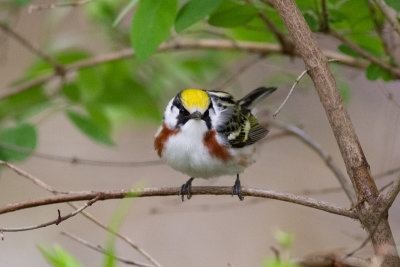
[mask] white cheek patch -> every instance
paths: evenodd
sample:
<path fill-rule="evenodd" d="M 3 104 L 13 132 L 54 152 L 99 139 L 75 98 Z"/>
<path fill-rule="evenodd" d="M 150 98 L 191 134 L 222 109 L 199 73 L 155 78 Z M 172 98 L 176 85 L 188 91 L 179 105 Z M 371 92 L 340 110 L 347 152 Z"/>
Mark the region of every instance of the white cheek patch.
<path fill-rule="evenodd" d="M 164 122 L 168 128 L 173 129 L 174 129 L 177 124 L 177 117 L 179 114 L 179 109 L 171 104 L 173 100 L 171 100 L 167 106 L 164 115 Z M 172 106 L 172 110 L 171 108 Z"/>

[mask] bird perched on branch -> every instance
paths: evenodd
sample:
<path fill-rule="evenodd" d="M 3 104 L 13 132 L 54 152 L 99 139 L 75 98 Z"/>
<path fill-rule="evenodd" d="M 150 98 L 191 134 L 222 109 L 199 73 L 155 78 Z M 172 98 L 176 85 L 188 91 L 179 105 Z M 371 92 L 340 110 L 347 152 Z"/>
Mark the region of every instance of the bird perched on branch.
<path fill-rule="evenodd" d="M 185 193 L 190 200 L 191 196 L 191 184 L 194 178 L 210 178 L 219 176 L 236 174 L 236 180 L 232 190 L 232 195 L 238 195 L 239 199 L 243 200 L 239 175 L 247 167 L 254 162 L 255 148 L 254 144 L 266 136 L 269 131 L 258 123 L 251 110 L 258 102 L 275 91 L 275 87 L 266 88 L 262 87 L 254 90 L 238 101 L 236 101 L 231 94 L 221 91 L 217 91 L 194 89 L 187 89 L 180 92 L 168 103 L 164 115 L 163 122 L 155 136 L 154 146 L 159 156 L 171 167 L 192 177 L 181 187 L 180 194 L 183 202 Z"/>

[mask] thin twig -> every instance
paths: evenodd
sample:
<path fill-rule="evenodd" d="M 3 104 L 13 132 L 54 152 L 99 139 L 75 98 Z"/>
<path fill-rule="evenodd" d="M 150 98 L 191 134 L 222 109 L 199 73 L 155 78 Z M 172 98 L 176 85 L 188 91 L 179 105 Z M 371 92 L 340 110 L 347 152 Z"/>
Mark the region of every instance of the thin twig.
<path fill-rule="evenodd" d="M 330 28 L 329 34 L 339 40 L 345 45 L 371 62 L 379 66 L 392 74 L 395 78 L 400 78 L 400 69 L 393 66 L 374 56 L 363 49 L 357 45 L 353 43 L 337 32 L 331 29 Z"/>
<path fill-rule="evenodd" d="M 166 187 L 162 188 L 148 188 L 129 190 L 118 190 L 98 192 L 89 191 L 67 194 L 58 195 L 35 200 L 31 200 L 17 203 L 8 204 L 0 209 L 0 214 L 3 214 L 19 210 L 46 205 L 76 201 L 90 200 L 100 195 L 99 200 L 119 199 L 123 198 L 138 197 L 174 196 L 179 196 L 180 192 L 180 187 Z M 355 212 L 333 204 L 303 196 L 299 196 L 289 193 L 285 193 L 267 190 L 242 187 L 242 195 L 263 198 L 273 199 L 283 201 L 300 205 L 351 218 L 355 219 L 357 216 Z M 205 186 L 201 187 L 191 187 L 192 195 L 232 195 L 232 187 L 212 186 Z"/>
<path fill-rule="evenodd" d="M 28 13 L 33 13 L 31 12 L 38 11 L 48 9 L 53 9 L 59 7 L 74 7 L 83 5 L 88 3 L 92 1 L 93 0 L 77 0 L 79 1 L 63 3 L 58 3 L 44 4 L 40 5 L 32 4 L 28 7 Z"/>
<path fill-rule="evenodd" d="M 374 0 L 382 12 L 393 28 L 398 34 L 400 37 L 400 24 L 397 17 L 397 12 L 392 9 L 392 8 L 388 6 L 384 0 Z"/>
<path fill-rule="evenodd" d="M 229 50 L 240 51 L 250 53 L 263 54 L 267 53 L 274 54 L 282 54 L 282 47 L 278 44 L 243 42 L 233 42 L 228 40 L 208 39 L 201 39 L 197 40 L 183 40 L 167 42 L 162 44 L 156 52 L 170 51 L 193 50 L 197 49 L 224 50 Z M 134 51 L 130 48 L 93 57 L 85 60 L 81 60 L 71 64 L 65 65 L 66 73 L 72 73 L 81 69 L 93 67 L 100 64 L 113 61 L 129 58 L 135 56 Z M 355 58 L 330 50 L 324 50 L 325 57 L 337 59 L 338 62 L 344 65 L 364 69 L 368 66 L 368 62 L 364 60 Z M 45 83 L 59 76 L 57 73 L 50 73 L 13 88 L 6 93 L 1 95 L 0 98 L 2 98 L 13 95 L 26 90 L 34 86 L 37 86 Z M 294 51 L 294 56 L 299 56 L 298 51 Z"/>
<path fill-rule="evenodd" d="M 54 194 L 69 193 L 67 192 L 61 192 L 56 190 L 36 177 L 29 173 L 17 167 L 10 163 L 0 160 L 0 165 L 2 165 L 11 169 L 19 175 L 23 177 L 27 178 L 37 185 Z"/>
<path fill-rule="evenodd" d="M 381 222 L 381 220 L 387 216 L 389 210 L 400 191 L 400 178 L 398 178 L 393 184 L 391 188 L 387 194 L 381 198 L 385 204 L 385 206 L 380 213 L 373 229 L 368 236 L 360 245 L 360 246 L 348 253 L 344 258 L 345 259 L 352 256 L 366 246 L 366 244 L 370 241 L 372 236 L 374 236 L 375 232 L 377 231 L 378 227 Z"/>
<path fill-rule="evenodd" d="M 377 14 L 375 7 L 373 3 L 373 0 L 366 0 L 371 16 L 372 19 L 374 24 L 375 30 L 377 33 L 382 42 L 383 46 L 385 52 L 389 57 L 394 58 L 393 52 L 394 52 L 390 47 L 384 35 L 383 28 L 383 24 L 378 21 Z"/>
<path fill-rule="evenodd" d="M 64 66 L 60 63 L 51 57 L 42 52 L 32 44 L 26 39 L 8 26 L 9 25 L 0 22 L 0 29 L 1 29 L 7 34 L 17 41 L 26 48 L 34 54 L 36 55 L 51 65 L 54 69 L 57 74 L 63 76 L 65 71 Z"/>
<path fill-rule="evenodd" d="M 309 70 L 304 70 L 297 78 L 291 88 L 288 94 L 284 100 L 278 108 L 273 114 L 273 118 L 277 118 L 276 117 L 280 111 L 286 103 L 290 97 L 294 90 L 297 85 L 303 77 L 308 71 Z"/>
<path fill-rule="evenodd" d="M 127 237 L 119 233 L 108 227 L 108 226 L 101 222 L 92 215 L 89 213 L 85 211 L 84 210 L 81 214 L 89 220 L 91 221 L 103 229 L 116 236 L 125 242 L 133 248 L 150 262 L 156 266 L 161 267 L 162 265 L 146 251 L 137 244 Z M 68 202 L 67 203 L 67 204 L 75 209 L 76 205 L 72 203 Z"/>
<path fill-rule="evenodd" d="M 115 235 L 128 244 L 137 251 L 143 256 L 156 266 L 161 267 L 161 264 L 156 260 L 148 253 L 138 245 L 128 238 L 116 232 L 101 222 L 92 215 L 85 211 L 81 211 L 81 214 L 88 219 L 100 227 Z M 11 169 L 23 177 L 31 181 L 40 187 L 54 194 L 54 195 L 61 194 L 72 193 L 70 192 L 62 192 L 55 189 L 38 178 L 31 174 L 7 162 L 1 161 L 0 160 L 0 164 Z M 75 204 L 68 202 L 66 203 L 75 210 L 80 209 Z"/>
<path fill-rule="evenodd" d="M 328 16 L 326 4 L 326 0 L 322 0 L 321 3 L 322 14 L 322 18 L 320 30 L 322 32 L 328 32 L 329 30 Z"/>
<path fill-rule="evenodd" d="M 8 144 L 0 143 L 0 148 L 1 148 L 29 155 L 33 157 L 54 161 L 67 163 L 77 165 L 103 166 L 112 167 L 143 167 L 163 165 L 163 161 L 159 160 L 139 161 L 110 161 L 87 159 L 75 157 L 70 157 L 59 155 L 51 154 L 40 152 L 35 151 L 21 147 Z"/>
<path fill-rule="evenodd" d="M 308 73 L 308 70 L 304 70 L 297 78 L 291 88 L 287 96 L 275 112 L 272 114 L 273 118 L 277 118 L 276 117 L 280 111 L 286 103 L 292 94 L 295 88 L 306 73 Z M 336 60 L 334 59 L 329 59 L 328 62 L 336 62 Z"/>
<path fill-rule="evenodd" d="M 66 220 L 76 215 L 81 212 L 85 209 L 90 206 L 98 200 L 100 199 L 100 193 L 93 198 L 85 203 L 84 205 L 72 212 L 64 216 L 61 216 L 60 211 L 59 209 L 58 211 L 58 215 L 57 219 L 44 223 L 37 225 L 30 226 L 17 228 L 6 228 L 0 227 L 0 231 L 3 232 L 18 232 L 31 230 L 43 228 L 52 225 L 57 225 Z"/>
<path fill-rule="evenodd" d="M 61 232 L 62 235 L 66 236 L 75 241 L 87 247 L 96 251 L 112 257 L 118 261 L 126 264 L 135 266 L 144 267 L 153 267 L 153 265 L 148 265 L 144 263 L 139 262 L 127 259 L 122 257 L 116 256 L 105 249 L 99 245 L 96 245 L 92 244 L 85 240 L 70 233 L 66 232 Z"/>
<path fill-rule="evenodd" d="M 340 169 L 334 162 L 331 156 L 323 149 L 321 145 L 314 140 L 309 136 L 302 130 L 296 126 L 287 124 L 281 121 L 274 120 L 270 120 L 269 123 L 277 127 L 285 130 L 292 133 L 297 137 L 304 143 L 314 150 L 325 162 L 327 166 L 331 169 L 343 189 L 351 202 L 351 203 L 355 203 L 355 196 L 354 192 L 345 175 Z"/>

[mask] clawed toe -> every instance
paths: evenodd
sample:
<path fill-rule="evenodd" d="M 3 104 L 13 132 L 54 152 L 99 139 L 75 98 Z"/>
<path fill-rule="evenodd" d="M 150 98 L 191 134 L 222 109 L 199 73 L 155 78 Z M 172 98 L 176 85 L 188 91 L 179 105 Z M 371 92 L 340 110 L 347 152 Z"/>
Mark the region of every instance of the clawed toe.
<path fill-rule="evenodd" d="M 237 176 L 234 186 L 232 188 L 232 196 L 235 195 L 237 195 L 241 202 L 242 200 L 243 202 L 244 197 L 242 195 L 241 185 L 239 177 L 239 174 L 237 174 Z"/>
<path fill-rule="evenodd" d="M 190 199 L 192 197 L 191 188 L 191 184 L 194 178 L 195 177 L 191 177 L 186 183 L 181 186 L 180 194 L 179 195 L 181 196 L 181 200 L 184 201 L 184 196 L 187 195 L 187 199 Z"/>

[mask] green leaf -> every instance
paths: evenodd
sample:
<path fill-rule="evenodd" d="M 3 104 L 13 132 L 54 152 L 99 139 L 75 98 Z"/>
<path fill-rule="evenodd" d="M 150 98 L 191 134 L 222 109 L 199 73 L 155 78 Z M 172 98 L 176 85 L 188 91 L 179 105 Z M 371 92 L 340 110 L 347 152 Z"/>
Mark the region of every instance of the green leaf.
<path fill-rule="evenodd" d="M 275 239 L 279 244 L 282 248 L 287 249 L 291 248 L 293 243 L 294 236 L 291 234 L 287 232 L 285 232 L 281 230 L 277 230 L 274 234 Z"/>
<path fill-rule="evenodd" d="M 131 32 L 131 42 L 138 59 L 144 60 L 151 56 L 162 42 L 169 36 L 170 29 L 174 22 L 176 14 L 177 4 L 177 0 L 140 0 L 136 11 L 132 21 Z"/>
<path fill-rule="evenodd" d="M 62 89 L 62 93 L 70 100 L 74 102 L 79 102 L 81 99 L 79 86 L 75 82 L 73 83 L 68 83 L 64 85 Z"/>
<path fill-rule="evenodd" d="M 48 262 L 50 264 L 55 267 L 83 267 L 83 266 L 80 262 L 58 245 L 54 245 L 53 247 L 50 247 L 42 245 L 38 245 L 38 248 L 41 253 Z"/>
<path fill-rule="evenodd" d="M 316 14 L 313 12 L 308 11 L 304 13 L 304 17 L 307 23 L 311 30 L 311 31 L 315 32 L 319 31 L 319 27 L 320 25 L 317 18 Z"/>
<path fill-rule="evenodd" d="M 119 14 L 111 26 L 116 27 L 120 22 L 126 15 L 130 10 L 134 8 L 138 1 L 139 0 L 131 0 L 128 5 L 127 4 Z"/>
<path fill-rule="evenodd" d="M 177 15 L 175 23 L 175 28 L 177 32 L 180 32 L 187 28 L 198 21 L 202 19 L 208 15 L 212 12 L 221 4 L 222 0 L 190 0 L 180 9 Z"/>
<path fill-rule="evenodd" d="M 382 68 L 377 65 L 373 63 L 372 63 L 367 67 L 366 72 L 366 76 L 368 80 L 374 81 L 378 79 L 378 78 L 382 76 Z"/>
<path fill-rule="evenodd" d="M 214 26 L 231 28 L 245 25 L 253 19 L 258 13 L 258 9 L 251 5 L 245 4 L 238 4 L 228 1 L 221 5 L 217 10 L 212 13 L 208 21 L 209 24 Z"/>
<path fill-rule="evenodd" d="M 119 203 L 111 218 L 108 228 L 112 230 L 108 232 L 107 237 L 105 248 L 106 251 L 103 262 L 103 267 L 111 267 L 115 266 L 115 257 L 113 257 L 115 254 L 115 245 L 116 235 L 112 233 L 118 233 L 121 226 L 133 203 L 134 199 L 140 194 L 136 193 L 131 193 L 130 197 L 123 198 Z M 135 188 L 142 188 L 145 186 L 140 182 L 131 190 L 135 192 Z"/>
<path fill-rule="evenodd" d="M 351 89 L 348 83 L 347 83 L 343 81 L 339 81 L 338 84 L 338 88 L 343 100 L 345 104 L 348 104 L 350 102 L 351 94 Z"/>
<path fill-rule="evenodd" d="M 97 68 L 89 68 L 87 69 L 83 69 L 79 71 L 78 76 L 78 80 L 77 80 L 80 91 L 80 99 L 85 102 L 95 101 L 97 97 L 101 95 L 103 90 L 103 86 L 102 77 Z"/>
<path fill-rule="evenodd" d="M 22 7 L 27 5 L 31 3 L 33 1 L 31 0 L 14 0 L 14 3 L 19 6 Z"/>
<path fill-rule="evenodd" d="M 400 12 L 400 1 L 398 0 L 385 0 L 386 4 L 393 8 L 394 9 L 398 12 Z"/>
<path fill-rule="evenodd" d="M 21 92 L 17 94 L 10 96 L 0 100 L 0 120 L 5 119 L 3 118 L 10 117 L 18 118 L 25 117 L 22 115 L 29 113 L 32 109 L 47 103 L 49 103 L 48 97 L 44 94 L 42 86 L 37 86 Z"/>
<path fill-rule="evenodd" d="M 31 153 L 28 151 L 32 151 L 36 148 L 37 142 L 37 135 L 36 130 L 33 126 L 26 124 L 22 124 L 15 127 L 5 129 L 1 132 L 0 137 L 0 142 L 3 144 L 21 148 L 25 151 L 23 153 L 14 151 L 15 150 L 9 150 L 4 148 L 0 148 L 0 155 L 2 160 L 11 161 L 22 161 L 28 158 Z"/>
<path fill-rule="evenodd" d="M 338 50 L 344 54 L 357 58 L 361 58 L 363 56 L 361 56 L 353 50 L 347 46 L 345 45 L 339 45 L 338 48 Z"/>
<path fill-rule="evenodd" d="M 114 144 L 106 130 L 105 130 L 100 126 L 94 122 L 94 121 L 87 117 L 78 113 L 71 111 L 67 111 L 66 114 L 68 117 L 74 124 L 77 127 L 85 134 L 89 137 L 98 142 L 108 145 L 114 145 Z"/>

